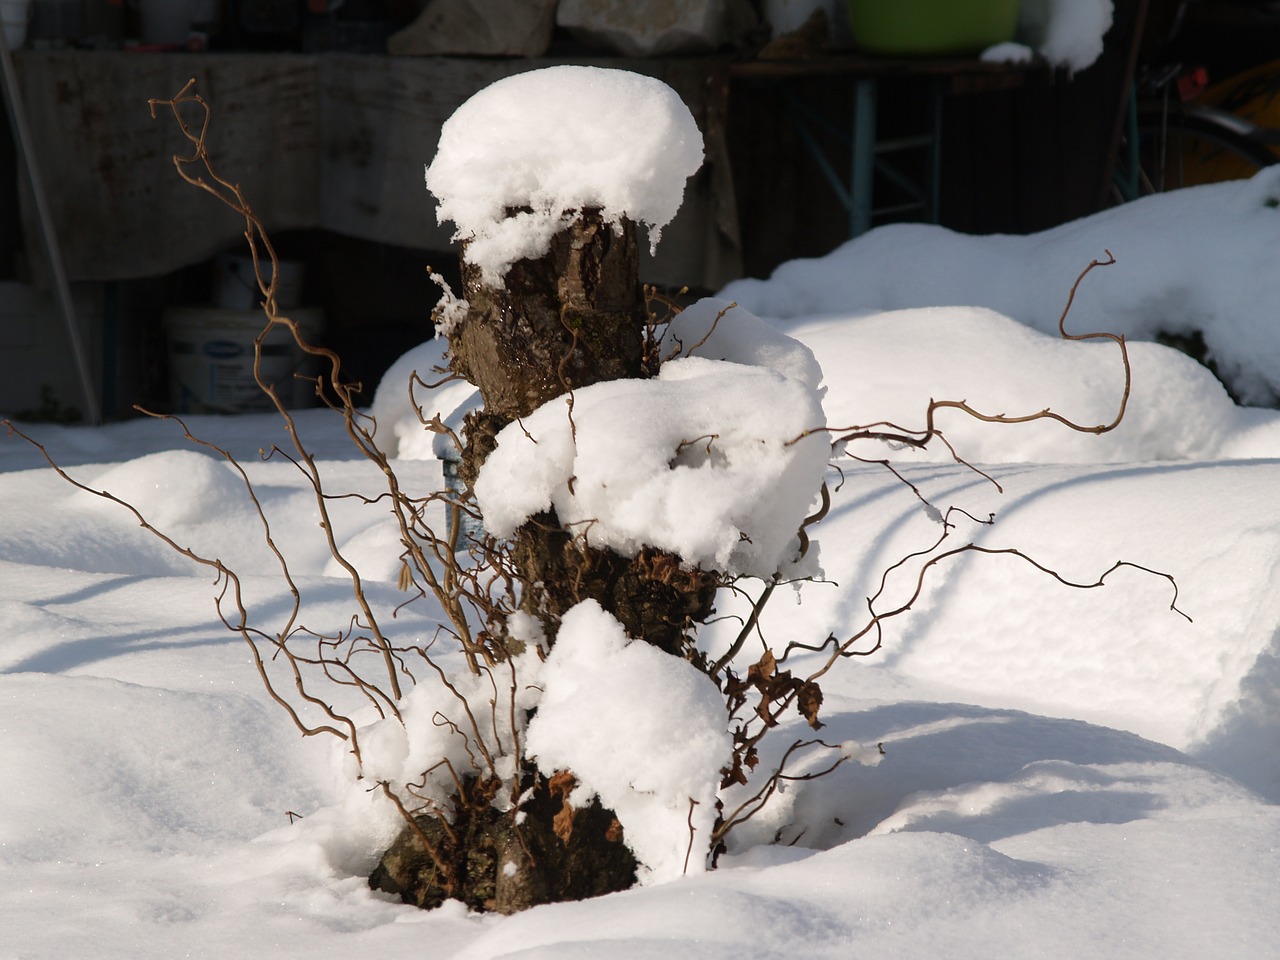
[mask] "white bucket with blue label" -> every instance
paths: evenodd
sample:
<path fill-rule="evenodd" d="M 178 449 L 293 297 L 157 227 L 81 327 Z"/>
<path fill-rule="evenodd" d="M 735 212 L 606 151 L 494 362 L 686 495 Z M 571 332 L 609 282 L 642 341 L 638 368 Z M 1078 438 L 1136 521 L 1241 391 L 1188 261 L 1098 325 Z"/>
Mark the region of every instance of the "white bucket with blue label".
<path fill-rule="evenodd" d="M 254 376 L 255 340 L 268 324 L 262 310 L 237 310 L 214 307 L 176 307 L 165 312 L 165 328 L 168 347 L 170 397 L 174 413 L 236 413 L 270 411 L 275 407 Z M 315 404 L 316 398 L 314 380 L 306 379 L 321 367 L 300 348 L 285 324 L 273 327 L 262 342 L 260 371 L 264 382 L 272 385 L 287 408 L 301 408 Z M 316 345 L 324 327 L 323 311 L 317 308 L 302 308 L 281 312 L 298 324 L 305 342 Z"/>

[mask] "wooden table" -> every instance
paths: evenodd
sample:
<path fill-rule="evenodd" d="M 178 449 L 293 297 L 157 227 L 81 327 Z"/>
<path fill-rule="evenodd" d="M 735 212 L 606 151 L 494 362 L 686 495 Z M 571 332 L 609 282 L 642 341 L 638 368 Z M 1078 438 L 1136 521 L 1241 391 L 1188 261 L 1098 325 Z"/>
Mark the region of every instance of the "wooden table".
<path fill-rule="evenodd" d="M 161 275 L 211 257 L 239 240 L 244 224 L 232 213 L 178 178 L 170 157 L 188 149 L 171 115 L 151 118 L 147 100 L 173 98 L 192 77 L 213 111 L 208 147 L 220 174 L 238 184 L 271 232 L 316 227 L 352 237 L 434 252 L 451 249 L 452 224 L 437 225 L 434 199 L 424 187 L 424 169 L 434 155 L 442 123 L 471 95 L 502 77 L 566 61 L 542 59 L 417 58 L 351 54 L 225 53 L 194 54 L 80 51 L 21 51 L 13 57 L 71 280 L 111 280 Z M 574 61 L 633 70 L 658 77 L 680 93 L 707 136 L 707 163 L 687 188 L 685 202 L 645 274 L 657 282 L 715 288 L 740 274 L 732 184 L 719 121 L 710 116 L 707 78 L 723 67 L 723 58 Z M 28 238 L 36 236 L 31 216 L 24 216 Z"/>

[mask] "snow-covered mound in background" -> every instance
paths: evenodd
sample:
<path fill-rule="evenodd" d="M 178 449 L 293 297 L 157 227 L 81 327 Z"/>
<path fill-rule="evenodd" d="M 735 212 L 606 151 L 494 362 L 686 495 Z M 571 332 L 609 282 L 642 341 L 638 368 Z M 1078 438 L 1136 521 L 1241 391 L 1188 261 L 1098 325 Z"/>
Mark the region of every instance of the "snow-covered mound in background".
<path fill-rule="evenodd" d="M 424 422 L 438 416 L 455 428 L 460 427 L 457 411 L 479 405 L 479 394 L 475 386 L 462 379 L 449 380 L 447 352 L 449 343 L 445 337 L 437 337 L 407 351 L 383 375 L 375 391 L 369 413 L 377 424 L 376 442 L 388 456 L 406 459 L 432 459 L 434 434 L 425 429 Z"/>
<path fill-rule="evenodd" d="M 822 363 L 827 419 L 835 429 L 885 420 L 910 430 L 923 430 L 930 400 L 964 401 L 982 414 L 1018 417 L 1048 409 L 1086 428 L 1113 423 L 1124 399 L 1125 371 L 1121 350 L 1110 340 L 1070 341 L 1026 327 L 986 308 L 938 307 L 812 318 L 778 324 L 809 346 Z M 1075 432 L 1047 419 L 1017 424 L 986 423 L 955 409 L 939 409 L 936 422 L 963 457 L 975 462 L 1094 463 L 1277 456 L 1280 452 L 1280 419 L 1271 411 L 1237 407 L 1211 372 L 1181 352 L 1156 343 L 1132 341 L 1126 345 L 1133 377 L 1123 419 L 1113 431 L 1102 434 Z M 904 449 L 893 454 L 900 459 L 953 459 L 946 446 L 936 442 L 925 450 Z"/>
<path fill-rule="evenodd" d="M 910 224 L 884 226 L 848 242 L 823 258 L 790 261 L 778 267 L 768 280 L 747 279 L 733 282 L 718 294 L 769 320 L 926 306 L 984 306 L 1039 330 L 1054 333 L 1075 277 L 1091 262 L 1111 250 L 1118 263 L 1094 270 L 1083 280 L 1067 321 L 1071 332 L 1109 331 L 1137 339 L 1153 339 L 1157 334 L 1202 335 L 1210 356 L 1229 385 L 1246 404 L 1273 405 L 1280 394 L 1280 325 L 1276 321 L 1280 282 L 1274 254 L 1280 247 L 1280 167 L 1271 167 L 1248 180 L 1195 187 L 1146 198 L 1029 236 L 965 236 L 937 226 Z"/>

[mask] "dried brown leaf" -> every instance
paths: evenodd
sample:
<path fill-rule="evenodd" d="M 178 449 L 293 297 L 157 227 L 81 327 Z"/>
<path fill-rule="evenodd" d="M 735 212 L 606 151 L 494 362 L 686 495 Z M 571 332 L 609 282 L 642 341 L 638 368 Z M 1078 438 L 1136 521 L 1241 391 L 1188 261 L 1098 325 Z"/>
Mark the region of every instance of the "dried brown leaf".
<path fill-rule="evenodd" d="M 548 783 L 548 788 L 553 797 L 560 796 L 562 803 L 560 810 L 554 815 L 552 824 L 554 832 L 563 843 L 568 844 L 573 832 L 576 810 L 569 802 L 569 796 L 577 784 L 576 778 L 568 771 L 559 771 L 551 777 Z"/>
<path fill-rule="evenodd" d="M 776 659 L 771 650 L 766 650 L 759 661 L 748 669 L 748 682 L 758 686 L 774 677 L 776 670 Z"/>
<path fill-rule="evenodd" d="M 553 818 L 553 830 L 562 843 L 568 844 L 573 834 L 575 810 L 566 799 L 561 808 Z"/>
<path fill-rule="evenodd" d="M 796 701 L 797 709 L 813 729 L 821 729 L 824 725 L 818 718 L 818 713 L 823 702 L 823 693 L 816 682 L 809 681 L 800 685 L 796 693 Z"/>

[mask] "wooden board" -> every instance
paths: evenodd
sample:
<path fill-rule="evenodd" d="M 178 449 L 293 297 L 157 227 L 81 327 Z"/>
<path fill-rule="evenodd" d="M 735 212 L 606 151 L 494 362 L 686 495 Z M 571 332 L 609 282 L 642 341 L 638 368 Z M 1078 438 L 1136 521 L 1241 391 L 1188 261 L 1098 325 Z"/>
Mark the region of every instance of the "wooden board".
<path fill-rule="evenodd" d="M 191 76 L 214 111 L 207 144 L 219 173 L 237 183 L 271 232 L 318 227 L 353 237 L 422 250 L 450 250 L 453 224 L 437 225 L 434 200 L 424 187 L 424 170 L 435 152 L 442 124 L 467 97 L 502 77 L 562 61 L 524 59 L 413 58 L 344 54 L 177 54 L 22 51 L 15 60 L 69 275 L 74 280 L 104 280 L 161 275 L 205 259 L 240 240 L 244 224 L 205 194 L 181 181 L 172 167 L 172 154 L 188 149 L 171 115 L 151 119 L 147 99 L 174 97 Z M 690 184 L 681 213 L 665 233 L 657 257 L 645 263 L 646 280 L 714 289 L 740 274 L 739 240 L 728 157 L 709 82 L 722 68 L 720 60 L 634 61 L 603 60 L 596 63 L 657 75 L 682 94 L 708 138 L 706 167 Z"/>

